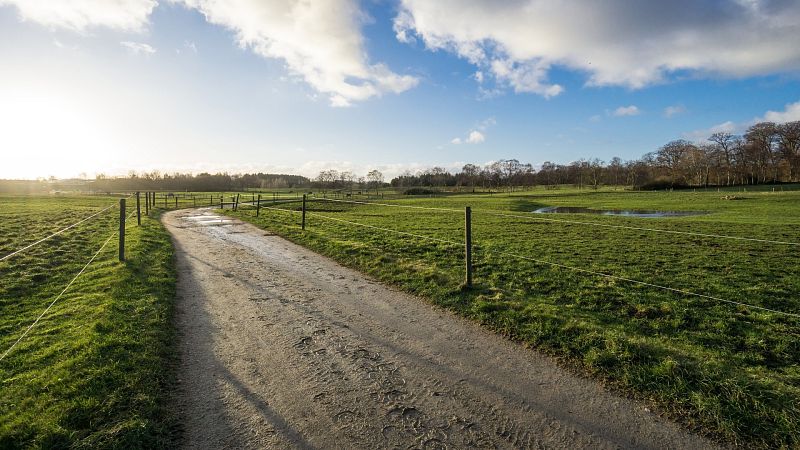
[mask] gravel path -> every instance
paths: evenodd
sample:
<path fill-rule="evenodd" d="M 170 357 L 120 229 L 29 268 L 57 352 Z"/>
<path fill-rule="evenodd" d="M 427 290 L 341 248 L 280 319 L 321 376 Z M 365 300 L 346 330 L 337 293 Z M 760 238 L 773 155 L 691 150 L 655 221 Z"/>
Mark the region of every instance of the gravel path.
<path fill-rule="evenodd" d="M 383 285 L 326 258 L 248 224 L 198 209 L 169 212 L 163 217 L 177 250 L 178 292 L 176 311 L 180 355 L 178 408 L 182 422 L 184 445 L 188 448 L 708 448 L 714 445 L 649 412 L 644 406 L 605 391 L 598 383 L 568 374 L 548 358 L 506 340 L 409 295 Z"/>

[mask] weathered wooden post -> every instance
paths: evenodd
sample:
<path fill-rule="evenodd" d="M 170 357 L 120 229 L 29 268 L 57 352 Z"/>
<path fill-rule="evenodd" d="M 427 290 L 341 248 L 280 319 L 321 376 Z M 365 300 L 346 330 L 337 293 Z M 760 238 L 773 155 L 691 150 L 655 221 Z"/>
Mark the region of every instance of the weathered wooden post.
<path fill-rule="evenodd" d="M 305 231 L 306 215 L 306 194 L 303 194 L 302 201 L 302 210 L 301 229 Z"/>
<path fill-rule="evenodd" d="M 146 192 L 145 199 L 145 214 L 149 216 L 150 203 L 150 199 L 149 192 Z"/>
<path fill-rule="evenodd" d="M 136 191 L 136 198 L 137 218 L 137 225 L 141 227 L 141 218 L 140 197 L 140 192 Z"/>
<path fill-rule="evenodd" d="M 124 198 L 119 201 L 120 208 L 119 221 L 119 261 L 124 261 L 125 259 L 124 253 L 125 231 L 126 209 L 126 202 Z"/>
<path fill-rule="evenodd" d="M 471 209 L 468 205 L 465 209 L 465 281 L 466 287 L 471 288 L 472 286 L 472 247 L 471 224 Z"/>
<path fill-rule="evenodd" d="M 168 208 L 167 201 L 167 196 L 165 192 L 164 197 L 164 208 L 166 209 Z"/>
<path fill-rule="evenodd" d="M 176 195 L 174 197 L 175 203 L 175 207 L 177 210 L 178 206 L 178 196 Z"/>
<path fill-rule="evenodd" d="M 261 194 L 258 194 L 258 196 L 256 206 L 256 217 L 259 217 L 260 213 L 260 206 L 261 198 Z"/>

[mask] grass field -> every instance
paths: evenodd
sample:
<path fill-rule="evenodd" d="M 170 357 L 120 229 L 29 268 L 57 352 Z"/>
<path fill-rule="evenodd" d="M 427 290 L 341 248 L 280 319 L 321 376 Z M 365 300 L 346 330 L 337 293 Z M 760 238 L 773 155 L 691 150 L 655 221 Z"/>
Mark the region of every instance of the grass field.
<path fill-rule="evenodd" d="M 562 358 L 565 364 L 606 381 L 609 385 L 656 405 L 658 411 L 676 418 L 687 426 L 729 442 L 758 447 L 799 447 L 800 439 L 800 318 L 678 293 L 518 258 L 522 256 L 688 291 L 722 299 L 800 314 L 800 250 L 799 246 L 548 221 L 552 219 L 794 242 L 800 242 L 800 191 L 783 192 L 763 188 L 756 192 L 652 192 L 543 190 L 511 195 L 456 195 L 433 198 L 390 200 L 392 204 L 450 209 L 446 211 L 310 201 L 306 232 L 300 232 L 299 204 L 278 205 L 292 212 L 263 209 L 259 218 L 247 207 L 225 213 L 238 216 L 441 305 L 510 337 Z M 528 213 L 542 206 L 581 206 L 602 209 L 689 210 L 709 212 L 699 216 L 652 219 L 583 215 L 534 215 Z M 472 206 L 475 253 L 475 288 L 463 290 L 463 206 Z M 455 242 L 440 242 L 349 224 L 342 220 Z"/>
<path fill-rule="evenodd" d="M 173 357 L 171 318 L 171 308 L 175 285 L 172 249 L 168 234 L 156 219 L 145 218 L 140 229 L 134 217 L 127 224 L 126 263 L 118 263 L 116 235 L 38 324 L 0 363 L 0 448 L 148 448 L 168 446 L 173 433 L 171 418 L 165 403 L 173 376 L 170 362 Z M 119 209 L 115 206 L 104 213 L 60 235 L 0 263 L 0 355 L 10 347 L 118 228 Z M 116 198 L 63 196 L 20 197 L 0 196 L 0 257 L 117 202 Z"/>

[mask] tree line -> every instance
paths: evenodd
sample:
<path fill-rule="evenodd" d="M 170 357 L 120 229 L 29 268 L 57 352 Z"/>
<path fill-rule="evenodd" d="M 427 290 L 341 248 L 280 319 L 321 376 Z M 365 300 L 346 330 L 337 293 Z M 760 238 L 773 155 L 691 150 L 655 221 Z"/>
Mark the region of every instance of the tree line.
<path fill-rule="evenodd" d="M 800 120 L 786 123 L 760 122 L 751 126 L 741 135 L 724 132 L 713 133 L 706 142 L 696 143 L 681 139 L 671 141 L 638 159 L 625 161 L 616 156 L 607 162 L 597 159 L 580 159 L 567 164 L 544 162 L 538 170 L 528 163 L 522 163 L 515 159 L 499 160 L 483 166 L 465 164 L 460 172 L 452 173 L 441 167 L 435 167 L 414 173 L 408 171 L 391 180 L 391 185 L 397 187 L 457 187 L 512 190 L 516 187 L 530 187 L 536 185 L 552 186 L 566 184 L 595 188 L 601 185 L 627 186 L 644 189 L 746 185 L 800 181 Z"/>

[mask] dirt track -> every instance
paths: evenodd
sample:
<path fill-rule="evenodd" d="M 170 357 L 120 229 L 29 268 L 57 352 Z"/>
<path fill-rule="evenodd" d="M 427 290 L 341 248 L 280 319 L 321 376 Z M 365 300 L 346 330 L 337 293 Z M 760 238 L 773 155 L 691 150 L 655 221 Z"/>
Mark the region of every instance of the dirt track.
<path fill-rule="evenodd" d="M 242 222 L 214 220 L 204 209 L 169 212 L 164 218 L 176 247 L 178 270 L 177 322 L 180 354 L 178 405 L 186 448 L 708 448 L 714 445 L 650 413 L 644 406 L 609 393 L 595 382 L 570 375 L 548 358 L 509 342 L 418 299 L 382 285 L 317 254 Z"/>

